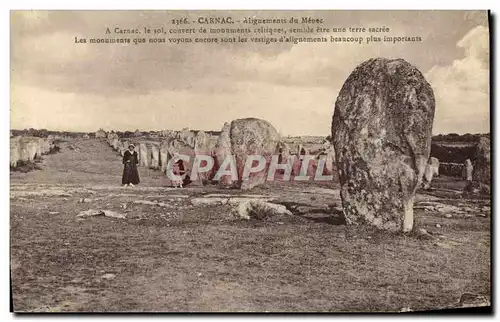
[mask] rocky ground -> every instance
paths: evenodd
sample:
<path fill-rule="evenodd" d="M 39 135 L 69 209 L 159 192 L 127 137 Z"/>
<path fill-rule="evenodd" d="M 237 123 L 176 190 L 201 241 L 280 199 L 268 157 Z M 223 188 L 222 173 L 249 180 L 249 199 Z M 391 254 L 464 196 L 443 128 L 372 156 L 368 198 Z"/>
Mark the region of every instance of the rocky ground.
<path fill-rule="evenodd" d="M 438 178 L 429 192 L 418 194 L 415 208 L 416 224 L 415 232 L 408 235 L 383 233 L 372 230 L 346 226 L 341 215 L 338 185 L 334 183 L 276 183 L 247 192 L 196 186 L 179 189 L 166 187 L 161 173 L 140 167 L 141 184 L 136 187 L 120 188 L 122 160 L 105 142 L 97 140 L 76 140 L 62 143 L 60 153 L 45 156 L 39 170 L 11 173 L 11 269 L 13 302 L 15 311 L 285 311 L 404 311 L 437 309 L 488 303 L 490 290 L 490 199 L 462 199 L 459 192 L 464 184 L 451 178 Z M 272 216 L 244 219 L 241 205 L 249 200 L 282 205 Z"/>

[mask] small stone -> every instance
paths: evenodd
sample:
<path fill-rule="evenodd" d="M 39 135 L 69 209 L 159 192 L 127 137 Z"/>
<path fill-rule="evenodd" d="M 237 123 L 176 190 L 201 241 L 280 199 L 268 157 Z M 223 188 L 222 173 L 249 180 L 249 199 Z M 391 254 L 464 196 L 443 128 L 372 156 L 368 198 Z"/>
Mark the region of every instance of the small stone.
<path fill-rule="evenodd" d="M 445 214 L 444 217 L 447 218 L 452 218 L 452 215 L 450 214 Z"/>
<path fill-rule="evenodd" d="M 88 209 L 88 210 L 80 212 L 77 216 L 78 217 L 82 217 L 99 216 L 104 215 L 104 212 L 100 210 Z"/>
<path fill-rule="evenodd" d="M 197 276 L 200 277 L 202 276 L 202 273 L 197 273 Z"/>
<path fill-rule="evenodd" d="M 259 200 L 255 200 L 250 200 L 242 202 L 235 208 L 236 212 L 241 218 L 246 219 L 254 218 L 257 219 L 263 219 L 269 216 L 278 215 L 293 215 L 284 205 L 271 203 Z"/>
<path fill-rule="evenodd" d="M 420 228 L 419 231 L 419 233 L 424 235 L 428 235 L 428 234 L 427 230 L 426 230 L 422 228 Z"/>
<path fill-rule="evenodd" d="M 480 214 L 477 214 L 477 216 L 482 217 L 486 217 L 486 214 L 482 213 L 478 213 Z"/>
<path fill-rule="evenodd" d="M 110 280 L 115 278 L 116 276 L 117 275 L 110 273 L 106 273 L 108 274 L 104 274 L 101 278 Z"/>
<path fill-rule="evenodd" d="M 441 225 L 439 224 L 434 225 L 437 227 L 435 228 L 441 228 Z"/>
<path fill-rule="evenodd" d="M 49 213 L 49 214 L 54 215 L 58 214 L 60 213 L 56 211 L 52 211 L 50 212 Z"/>
<path fill-rule="evenodd" d="M 123 214 L 108 210 L 104 210 L 103 212 L 105 216 L 110 217 L 122 219 L 125 219 L 127 215 Z"/>

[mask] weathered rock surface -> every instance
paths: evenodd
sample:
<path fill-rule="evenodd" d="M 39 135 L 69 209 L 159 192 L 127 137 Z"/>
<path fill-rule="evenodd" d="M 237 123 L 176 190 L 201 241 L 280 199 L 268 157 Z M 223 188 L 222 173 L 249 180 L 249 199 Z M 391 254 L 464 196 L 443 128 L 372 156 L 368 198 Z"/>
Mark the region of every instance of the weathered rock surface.
<path fill-rule="evenodd" d="M 217 144 L 216 152 L 217 164 L 221 165 L 227 155 L 233 155 L 235 158 L 238 178 L 237 182 L 233 182 L 230 176 L 223 177 L 220 183 L 224 185 L 230 185 L 234 183 L 240 188 L 246 190 L 265 183 L 271 158 L 278 150 L 278 144 L 280 141 L 280 136 L 274 127 L 267 121 L 255 118 L 246 118 L 232 121 L 229 125 L 226 123 L 223 128 Z M 243 180 L 243 172 L 246 160 L 249 155 L 258 155 L 266 158 L 266 164 L 263 170 L 258 172 L 250 173 L 249 177 Z"/>
<path fill-rule="evenodd" d="M 283 205 L 271 203 L 261 200 L 255 199 L 242 202 L 237 206 L 237 213 L 241 218 L 246 219 L 254 218 L 257 219 L 263 219 L 270 216 L 281 215 L 292 215 L 292 213 Z"/>
<path fill-rule="evenodd" d="M 126 215 L 109 210 L 102 210 L 88 209 L 88 210 L 80 212 L 77 216 L 77 217 L 81 218 L 97 216 L 103 216 L 124 219 L 126 218 Z"/>
<path fill-rule="evenodd" d="M 348 78 L 342 88 L 337 99 L 332 124 L 332 134 L 341 188 L 341 196 L 347 224 L 369 224 L 385 230 L 398 231 L 410 231 L 413 227 L 413 207 L 415 192 L 421 182 L 429 156 L 435 105 L 433 90 L 420 71 L 402 59 L 391 60 L 379 58 L 366 61 L 357 67 Z"/>
<path fill-rule="evenodd" d="M 177 137 L 178 140 L 184 143 L 190 147 L 193 148 L 195 147 L 195 140 L 196 136 L 194 132 L 186 128 L 181 131 L 178 132 Z"/>
<path fill-rule="evenodd" d="M 168 143 L 166 142 L 162 142 L 159 148 L 159 152 L 160 156 L 161 164 L 160 168 L 161 172 L 166 173 L 167 166 L 169 158 L 168 155 Z"/>
<path fill-rule="evenodd" d="M 458 304 L 459 307 L 467 308 L 468 307 L 476 307 L 491 306 L 491 301 L 489 297 L 485 295 L 470 293 L 463 293 L 461 297 Z"/>
<path fill-rule="evenodd" d="M 148 167 L 151 163 L 151 154 L 149 151 L 148 146 L 146 142 L 141 142 L 139 145 L 139 156 L 140 166 Z"/>
<path fill-rule="evenodd" d="M 231 127 L 231 123 L 226 122 L 223 127 L 216 144 L 216 147 L 214 152 L 215 156 L 215 170 L 218 171 L 220 167 L 223 163 L 226 158 L 232 153 L 231 146 L 230 133 Z M 225 175 L 220 178 L 219 183 L 222 185 L 231 185 L 232 183 L 231 177 L 229 175 Z"/>
<path fill-rule="evenodd" d="M 485 193 L 490 193 L 491 181 L 491 164 L 490 147 L 491 149 L 490 139 L 485 137 L 481 137 L 478 142 L 477 147 L 475 158 L 475 162 L 473 172 L 473 183 L 474 187 Z"/>
<path fill-rule="evenodd" d="M 150 168 L 155 169 L 159 169 L 160 167 L 161 162 L 160 159 L 160 148 L 159 143 L 153 142 L 149 143 L 149 144 L 151 148 L 151 161 Z"/>
<path fill-rule="evenodd" d="M 429 161 L 429 165 L 430 165 L 433 171 L 433 176 L 439 176 L 439 170 L 440 160 L 435 157 L 430 157 Z"/>
<path fill-rule="evenodd" d="M 436 157 L 431 157 L 426 165 L 422 182 L 423 184 L 423 188 L 427 190 L 431 187 L 431 184 L 434 177 L 439 175 L 439 161 Z"/>
<path fill-rule="evenodd" d="M 472 181 L 473 177 L 473 166 L 471 161 L 469 160 L 471 159 L 467 159 L 464 163 L 464 165 L 462 175 L 463 180 L 470 181 Z"/>
<path fill-rule="evenodd" d="M 215 146 L 215 141 L 210 134 L 203 131 L 198 131 L 195 137 L 194 148 L 194 156 L 207 156 L 211 157 Z M 205 172 L 201 172 L 197 171 L 197 180 L 200 180 L 202 182 L 206 182 L 212 178 L 214 173 L 212 166 L 210 171 Z M 198 159 L 195 165 L 201 168 L 208 166 L 207 161 L 198 162 Z"/>

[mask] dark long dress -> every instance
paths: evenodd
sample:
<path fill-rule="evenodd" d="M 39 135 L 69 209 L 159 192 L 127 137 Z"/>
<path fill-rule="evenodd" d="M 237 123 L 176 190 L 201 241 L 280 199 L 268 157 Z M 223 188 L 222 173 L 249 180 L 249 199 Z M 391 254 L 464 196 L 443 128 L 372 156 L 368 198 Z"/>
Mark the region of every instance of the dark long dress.
<path fill-rule="evenodd" d="M 132 153 L 128 150 L 124 152 L 123 161 L 124 167 L 122 179 L 122 184 L 137 184 L 140 182 L 137 167 L 138 162 L 139 164 L 137 152 Z"/>

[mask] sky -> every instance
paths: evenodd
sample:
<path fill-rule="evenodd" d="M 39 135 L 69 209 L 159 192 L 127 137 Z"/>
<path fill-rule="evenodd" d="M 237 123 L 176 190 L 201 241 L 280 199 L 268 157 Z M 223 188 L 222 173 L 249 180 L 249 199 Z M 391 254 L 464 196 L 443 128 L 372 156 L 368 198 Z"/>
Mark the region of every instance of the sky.
<path fill-rule="evenodd" d="M 433 133 L 487 133 L 490 127 L 489 102 L 489 39 L 487 11 L 243 11 L 221 12 L 197 11 L 12 11 L 11 18 L 11 129 L 43 128 L 52 130 L 95 131 L 100 128 L 107 130 L 154 130 L 171 129 L 220 130 L 225 122 L 244 117 L 259 117 L 271 122 L 282 135 L 330 135 L 335 101 L 344 82 L 357 65 L 372 57 L 404 58 L 421 71 L 434 90 L 436 105 Z M 374 43 L 361 45 L 348 43 L 244 44 L 77 44 L 75 38 L 105 37 L 105 28 L 176 28 L 170 23 L 173 18 L 188 17 L 190 21 L 199 17 L 230 16 L 237 20 L 247 17 L 265 18 L 314 17 L 324 19 L 323 27 L 388 27 L 390 36 L 420 36 L 423 41 L 403 44 Z M 324 33 L 326 37 L 351 35 L 347 32 L 340 34 Z M 228 27 L 254 27 L 237 23 Z"/>

